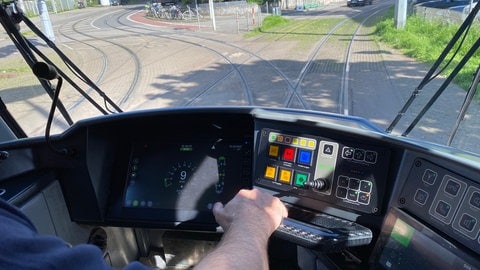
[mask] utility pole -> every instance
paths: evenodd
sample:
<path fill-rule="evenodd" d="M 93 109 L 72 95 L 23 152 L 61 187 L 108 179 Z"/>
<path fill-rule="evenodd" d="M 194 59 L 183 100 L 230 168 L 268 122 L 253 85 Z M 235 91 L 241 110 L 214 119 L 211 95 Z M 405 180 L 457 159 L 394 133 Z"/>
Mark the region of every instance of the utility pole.
<path fill-rule="evenodd" d="M 43 0 L 38 0 L 37 3 L 38 8 L 40 15 L 41 22 L 43 31 L 46 37 L 53 42 L 55 41 L 55 38 L 52 26 L 48 12 L 47 5 L 46 7 L 46 2 Z"/>
<path fill-rule="evenodd" d="M 408 0 L 395 0 L 395 14 L 394 19 L 395 27 L 398 29 L 402 29 L 405 27 L 407 15 L 407 10 Z"/>
<path fill-rule="evenodd" d="M 209 8 L 211 20 L 212 20 L 213 30 L 216 31 L 216 24 L 214 10 L 214 5 L 213 0 L 209 0 Z"/>

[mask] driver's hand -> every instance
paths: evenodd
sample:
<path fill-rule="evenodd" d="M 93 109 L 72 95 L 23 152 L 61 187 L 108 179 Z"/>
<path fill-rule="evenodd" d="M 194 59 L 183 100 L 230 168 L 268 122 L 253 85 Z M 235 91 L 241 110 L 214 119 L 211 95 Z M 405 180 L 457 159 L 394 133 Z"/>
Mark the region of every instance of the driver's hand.
<path fill-rule="evenodd" d="M 266 235 L 268 237 L 278 228 L 283 218 L 287 217 L 288 214 L 285 206 L 278 198 L 262 192 L 256 189 L 250 190 L 244 189 L 239 191 L 233 199 L 225 205 L 218 202 L 213 206 L 213 213 L 218 224 L 227 232 L 233 225 L 246 233 L 250 232 L 250 233 Z"/>

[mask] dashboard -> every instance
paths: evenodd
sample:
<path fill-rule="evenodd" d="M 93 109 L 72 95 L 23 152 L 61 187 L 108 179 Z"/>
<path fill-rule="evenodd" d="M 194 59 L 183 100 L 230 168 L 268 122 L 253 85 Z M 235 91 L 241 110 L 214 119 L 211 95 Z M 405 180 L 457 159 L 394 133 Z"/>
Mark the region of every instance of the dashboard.
<path fill-rule="evenodd" d="M 64 133 L 53 137 L 49 146 L 41 137 L 0 144 L 0 148 L 8 157 L 0 162 L 0 188 L 19 191 L 23 188 L 12 189 L 46 174 L 53 174 L 60 182 L 71 219 L 84 224 L 214 232 L 220 230 L 211 213 L 213 202 L 228 202 L 241 188 L 258 188 L 280 198 L 289 207 L 289 216 L 275 234 L 279 238 L 319 252 L 333 252 L 345 249 L 363 249 L 370 268 L 389 269 L 404 269 L 408 267 L 446 269 L 480 269 L 480 166 L 477 157 L 406 138 L 397 138 L 383 132 L 362 118 L 284 109 L 246 108 L 188 108 L 125 113 L 80 121 Z M 14 193 L 1 194 L 3 198 L 14 203 L 20 197 Z M 63 151 L 63 156 L 49 150 L 52 146 Z"/>

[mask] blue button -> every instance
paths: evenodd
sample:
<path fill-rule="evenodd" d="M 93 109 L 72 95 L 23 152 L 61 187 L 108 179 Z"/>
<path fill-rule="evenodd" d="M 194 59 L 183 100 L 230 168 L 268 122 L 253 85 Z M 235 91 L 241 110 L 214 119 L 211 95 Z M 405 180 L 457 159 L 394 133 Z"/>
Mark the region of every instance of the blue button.
<path fill-rule="evenodd" d="M 301 149 L 299 151 L 298 159 L 298 163 L 310 166 L 311 165 L 312 153 L 312 152 L 307 150 Z"/>

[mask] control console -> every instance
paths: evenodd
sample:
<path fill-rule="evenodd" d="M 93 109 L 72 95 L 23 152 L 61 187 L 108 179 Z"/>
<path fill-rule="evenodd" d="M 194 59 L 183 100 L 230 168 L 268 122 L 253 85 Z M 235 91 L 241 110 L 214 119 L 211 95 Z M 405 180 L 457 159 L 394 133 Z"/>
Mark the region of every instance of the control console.
<path fill-rule="evenodd" d="M 264 187 L 293 196 L 306 197 L 328 203 L 348 209 L 370 214 L 377 214 L 381 209 L 381 199 L 384 192 L 389 161 L 389 151 L 381 147 L 356 143 L 305 133 L 289 132 L 267 128 L 263 128 L 258 136 L 259 142 L 256 153 L 256 163 L 255 184 Z"/>

